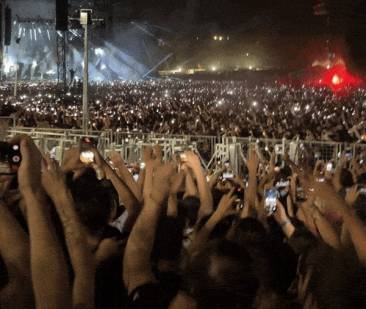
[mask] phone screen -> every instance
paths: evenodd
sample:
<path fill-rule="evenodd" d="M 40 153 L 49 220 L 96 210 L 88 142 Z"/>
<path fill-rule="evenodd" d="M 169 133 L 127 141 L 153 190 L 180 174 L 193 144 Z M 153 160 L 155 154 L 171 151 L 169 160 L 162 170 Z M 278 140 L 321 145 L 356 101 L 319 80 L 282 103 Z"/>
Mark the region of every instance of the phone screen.
<path fill-rule="evenodd" d="M 20 146 L 16 144 L 10 144 L 6 142 L 0 142 L 0 174 L 3 175 L 15 175 L 21 162 L 21 159 Z"/>
<path fill-rule="evenodd" d="M 223 173 L 223 179 L 233 179 L 234 178 L 234 174 L 232 173 Z"/>
<path fill-rule="evenodd" d="M 91 151 L 83 151 L 82 153 L 81 151 L 80 157 L 80 161 L 85 164 L 89 164 L 94 163 L 94 153 Z"/>
<path fill-rule="evenodd" d="M 330 172 L 333 170 L 333 165 L 330 161 L 329 163 L 327 163 L 326 169 L 329 173 Z"/>
<path fill-rule="evenodd" d="M 271 215 L 277 210 L 277 201 L 279 194 L 276 188 L 271 188 L 273 189 L 265 190 L 265 209 L 268 214 Z"/>

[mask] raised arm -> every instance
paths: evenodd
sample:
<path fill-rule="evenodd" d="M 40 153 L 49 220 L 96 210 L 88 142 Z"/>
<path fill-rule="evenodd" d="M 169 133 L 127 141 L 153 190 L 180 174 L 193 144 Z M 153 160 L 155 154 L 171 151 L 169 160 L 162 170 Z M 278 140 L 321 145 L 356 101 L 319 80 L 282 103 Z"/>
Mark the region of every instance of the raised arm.
<path fill-rule="evenodd" d="M 199 157 L 189 150 L 188 152 L 185 152 L 186 160 L 185 162 L 188 167 L 191 168 L 196 179 L 200 201 L 200 207 L 198 216 L 198 220 L 207 215 L 211 214 L 213 210 L 213 201 L 212 194 L 205 176 L 200 162 Z"/>
<path fill-rule="evenodd" d="M 162 208 L 163 201 L 168 197 L 170 186 L 170 179 L 174 172 L 174 166 L 170 164 L 157 166 L 154 171 L 153 161 L 147 162 L 145 185 L 144 206 L 132 230 L 125 250 L 123 270 L 123 275 L 124 283 L 130 295 L 138 286 L 157 281 L 153 274 L 150 260 L 156 232 L 158 221 Z"/>
<path fill-rule="evenodd" d="M 234 195 L 235 188 L 232 188 L 229 193 L 223 196 L 216 210 L 211 216 L 204 226 L 197 233 L 189 249 L 189 253 L 193 254 L 201 248 L 209 238 L 210 234 L 221 219 L 223 219 L 237 197 Z"/>
<path fill-rule="evenodd" d="M 126 185 L 133 194 L 136 199 L 140 202 L 143 200 L 142 191 L 138 184 L 133 178 L 132 174 L 130 172 L 126 166 L 120 154 L 114 151 L 113 150 L 110 154 L 110 158 L 116 168 L 119 170 L 120 176 L 125 185 Z"/>
<path fill-rule="evenodd" d="M 32 281 L 36 306 L 38 308 L 71 308 L 71 289 L 69 283 L 69 279 L 65 257 L 54 226 L 51 217 L 51 207 L 46 201 L 45 195 L 42 188 L 41 177 L 41 163 L 42 157 L 34 143 L 30 138 L 23 138 L 20 142 L 22 161 L 18 173 L 19 188 L 25 201 L 27 209 L 27 218 L 29 230 L 31 262 Z"/>
<path fill-rule="evenodd" d="M 362 222 L 352 210 L 348 206 L 344 200 L 335 192 L 334 188 L 327 184 L 314 184 L 315 192 L 326 204 L 330 209 L 335 210 L 342 215 L 343 221 L 345 226 L 348 230 L 353 244 L 360 260 L 366 266 L 366 231 L 364 226 Z"/>
<path fill-rule="evenodd" d="M 32 308 L 34 300 L 33 300 L 30 265 L 30 253 L 29 240 L 26 234 L 17 221 L 7 208 L 6 204 L 0 203 L 0 253 L 5 263 L 9 279 L 9 281 L 5 288 L 0 291 L 0 307 L 5 309 L 22 308 Z"/>
<path fill-rule="evenodd" d="M 247 162 L 247 166 L 249 175 L 248 182 L 248 186 L 246 190 L 245 198 L 247 204 L 250 209 L 255 209 L 256 205 L 257 191 L 257 172 L 259 164 L 259 159 L 256 151 L 254 149 L 250 151 L 249 156 Z"/>
<path fill-rule="evenodd" d="M 58 214 L 63 226 L 67 247 L 74 273 L 74 279 L 72 291 L 72 302 L 74 308 L 81 308 L 90 309 L 94 308 L 94 293 L 95 267 L 92 253 L 87 246 L 85 232 L 76 212 L 72 196 L 65 183 L 65 176 L 56 163 L 47 158 L 47 167 L 42 174 L 42 183 L 47 193 L 54 203 Z"/>

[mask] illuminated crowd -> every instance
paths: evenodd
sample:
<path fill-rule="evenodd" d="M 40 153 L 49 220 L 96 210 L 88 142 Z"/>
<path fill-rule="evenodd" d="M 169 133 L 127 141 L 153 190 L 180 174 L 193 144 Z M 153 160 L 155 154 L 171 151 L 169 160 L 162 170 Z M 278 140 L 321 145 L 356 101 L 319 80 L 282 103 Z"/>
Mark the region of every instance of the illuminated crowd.
<path fill-rule="evenodd" d="M 253 87 L 247 86 L 245 82 L 157 80 L 134 82 L 113 82 L 92 84 L 90 88 L 90 126 L 96 130 L 111 129 L 126 132 L 153 132 L 170 134 L 226 135 L 262 137 L 271 138 L 293 138 L 298 136 L 302 139 L 311 140 L 327 140 L 356 142 L 363 140 L 363 133 L 366 127 L 363 122 L 366 112 L 366 91 L 362 88 L 339 94 L 325 88 L 316 88 L 304 86 L 295 88 L 274 83 L 270 85 Z M 81 87 L 71 87 L 62 100 L 58 97 L 55 84 L 47 83 L 23 84 L 18 86 L 17 99 L 12 98 L 13 85 L 4 85 L 0 90 L 1 116 L 7 116 L 11 114 L 16 115 L 18 126 L 45 127 L 80 128 L 82 124 L 82 94 Z"/>
<path fill-rule="evenodd" d="M 333 309 L 366 308 L 366 151 L 347 149 L 331 161 L 321 161 L 314 143 L 302 143 L 296 156 L 267 147 L 263 150 L 258 142 L 248 146 L 243 157 L 243 165 L 235 169 L 230 160 L 213 162 L 209 169 L 203 166 L 200 154 L 183 148 L 166 158 L 163 147 L 156 143 L 141 148 L 136 164 L 130 165 L 120 150 L 111 150 L 105 158 L 98 149 L 96 140 L 83 136 L 78 145 L 65 149 L 61 162 L 36 146 L 40 140 L 25 136 L 14 136 L 0 145 L 0 309 L 60 308 L 117 309 Z M 96 84 L 91 87 L 91 121 L 94 129 L 175 133 L 284 137 L 362 141 L 366 93 L 361 89 L 336 95 L 325 89 L 301 88 L 297 89 L 286 86 L 265 86 L 254 88 L 235 82 L 147 81 L 139 82 Z M 19 86 L 17 99 L 11 98 L 12 86 L 0 85 L 1 116 L 15 116 L 18 126 L 81 127 L 81 85 L 70 88 L 64 99 L 58 99 L 55 84 L 24 84 Z"/>

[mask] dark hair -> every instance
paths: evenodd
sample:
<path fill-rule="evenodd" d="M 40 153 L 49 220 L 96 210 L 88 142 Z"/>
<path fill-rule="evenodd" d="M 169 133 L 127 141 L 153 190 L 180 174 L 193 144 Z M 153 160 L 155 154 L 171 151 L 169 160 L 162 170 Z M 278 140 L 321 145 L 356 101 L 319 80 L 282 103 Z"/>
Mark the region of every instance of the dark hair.
<path fill-rule="evenodd" d="M 239 245 L 244 245 L 248 244 L 249 241 L 251 243 L 256 242 L 261 242 L 265 240 L 266 236 L 266 231 L 262 223 L 257 220 L 258 219 L 251 218 L 247 218 L 245 219 L 241 219 L 238 223 L 236 227 L 235 240 Z"/>
<path fill-rule="evenodd" d="M 360 263 L 356 255 L 353 250 L 337 252 L 329 248 L 321 254 L 320 254 L 313 264 L 313 274 L 310 280 L 309 288 L 309 292 L 312 292 L 319 308 L 331 309 L 366 308 L 366 270 Z M 324 262 L 326 258 L 326 264 Z"/>
<path fill-rule="evenodd" d="M 340 179 L 342 187 L 347 188 L 352 187 L 354 184 L 353 177 L 352 173 L 348 170 L 347 169 L 343 169 L 341 170 Z"/>
<path fill-rule="evenodd" d="M 200 202 L 199 198 L 192 196 L 188 196 L 183 199 L 179 201 L 179 205 L 178 205 L 180 213 L 180 214 L 188 220 L 188 226 L 194 226 L 196 223 L 198 215 L 199 208 L 200 206 Z"/>
<path fill-rule="evenodd" d="M 193 256 L 185 269 L 185 273 L 184 277 L 186 290 L 196 301 L 199 308 L 208 308 L 212 309 L 217 308 L 251 308 L 259 285 L 254 266 L 253 261 L 247 251 L 235 243 L 225 240 L 210 241 L 203 247 L 197 255 Z"/>
<path fill-rule="evenodd" d="M 75 203 L 75 207 L 81 221 L 89 230 L 92 233 L 99 234 L 103 232 L 103 230 L 108 224 L 113 207 L 116 206 L 116 195 L 109 181 L 101 181 L 97 179 L 94 169 L 88 169 L 83 175 L 75 180 L 68 179 L 68 185 L 73 197 Z"/>

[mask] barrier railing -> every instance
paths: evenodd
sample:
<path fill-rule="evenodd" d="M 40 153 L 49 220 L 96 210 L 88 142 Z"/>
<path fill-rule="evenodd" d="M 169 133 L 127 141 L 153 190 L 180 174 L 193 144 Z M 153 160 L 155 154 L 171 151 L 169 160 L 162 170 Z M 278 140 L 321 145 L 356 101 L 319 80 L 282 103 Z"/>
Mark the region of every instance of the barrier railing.
<path fill-rule="evenodd" d="M 195 150 L 200 156 L 203 164 L 207 169 L 219 160 L 226 161 L 230 161 L 231 165 L 237 167 L 234 169 L 240 169 L 250 148 L 255 147 L 262 152 L 270 152 L 274 151 L 278 154 L 284 154 L 285 151 L 289 152 L 292 159 L 296 161 L 299 153 L 301 149 L 305 149 L 313 154 L 317 159 L 327 161 L 333 160 L 334 162 L 338 161 L 341 153 L 347 150 L 353 155 L 359 154 L 366 151 L 366 145 L 360 144 L 352 144 L 322 141 L 311 141 L 276 139 L 262 139 L 237 137 L 213 136 L 187 135 L 168 135 L 156 133 L 126 132 L 114 132 L 110 130 L 104 131 L 90 131 L 87 136 L 97 138 L 99 142 L 98 147 L 103 154 L 107 155 L 111 150 L 116 149 L 121 152 L 126 162 L 132 163 L 139 160 L 142 148 L 147 145 L 159 144 L 162 146 L 165 160 L 174 154 L 189 148 Z M 32 136 L 44 151 L 49 152 L 55 149 L 58 154 L 58 159 L 62 159 L 65 150 L 79 143 L 81 137 L 85 136 L 81 130 L 69 129 L 43 128 L 11 127 L 7 131 L 7 137 L 11 137 L 19 134 L 24 134 Z"/>

